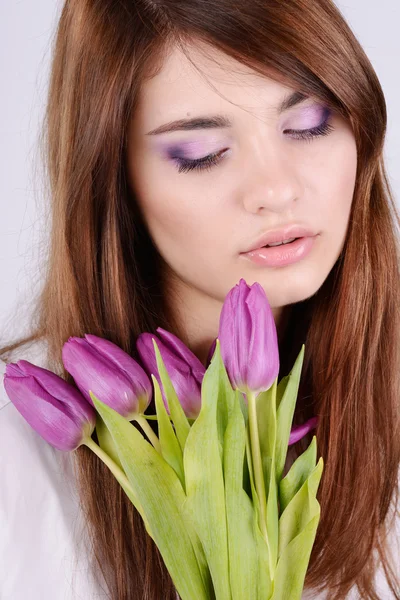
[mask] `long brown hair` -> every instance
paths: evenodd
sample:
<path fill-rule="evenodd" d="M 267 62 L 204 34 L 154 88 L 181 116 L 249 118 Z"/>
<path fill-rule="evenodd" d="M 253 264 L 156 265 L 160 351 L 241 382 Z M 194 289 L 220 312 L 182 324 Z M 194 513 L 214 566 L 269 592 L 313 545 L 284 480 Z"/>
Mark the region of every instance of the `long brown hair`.
<path fill-rule="evenodd" d="M 380 600 L 373 583 L 377 567 L 381 563 L 395 598 L 400 599 L 399 583 L 391 566 L 384 536 L 390 528 L 391 503 L 397 506 L 400 435 L 399 427 L 400 339 L 399 217 L 382 158 L 387 120 L 385 100 L 379 81 L 364 52 L 332 0 L 259 0 L 206 2 L 202 0 L 66 0 L 55 36 L 46 117 L 43 126 L 44 159 L 48 178 L 52 225 L 45 277 L 29 335 L 3 347 L 0 354 L 8 363 L 14 350 L 39 339 L 48 342 L 48 367 L 74 383 L 62 365 L 61 348 L 69 337 L 92 333 L 111 340 L 136 357 L 135 341 L 140 332 L 166 328 L 185 340 L 185 333 L 169 316 L 162 291 L 163 263 L 151 241 L 128 184 L 126 160 L 127 125 L 134 114 L 141 83 L 156 73 L 169 49 L 177 44 L 184 52 L 194 38 L 207 43 L 263 74 L 294 86 L 305 94 L 313 95 L 351 121 L 358 148 L 357 178 L 344 250 L 321 288 L 308 300 L 286 308 L 289 321 L 284 338 L 280 340 L 281 377 L 290 370 L 303 342 L 307 347 L 294 423 L 301 423 L 314 414 L 320 416 L 317 430 L 318 450 L 326 462 L 318 495 L 321 517 L 306 579 L 306 587 L 329 588 L 331 600 L 343 599 L 352 585 L 357 584 L 362 598 Z M 74 454 L 81 501 L 98 566 L 106 580 L 112 600 L 174 599 L 176 592 L 153 541 L 149 538 L 135 509 L 103 463 L 83 445 Z M 306 448 L 311 439 L 309 435 L 294 446 L 297 455 Z"/>

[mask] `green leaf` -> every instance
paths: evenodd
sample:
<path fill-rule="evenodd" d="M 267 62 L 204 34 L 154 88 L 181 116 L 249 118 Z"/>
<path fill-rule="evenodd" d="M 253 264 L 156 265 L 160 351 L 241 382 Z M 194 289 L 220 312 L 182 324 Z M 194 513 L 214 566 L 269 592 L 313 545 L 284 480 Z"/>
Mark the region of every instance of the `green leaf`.
<path fill-rule="evenodd" d="M 320 518 L 320 506 L 316 496 L 323 469 L 323 461 L 322 456 L 318 463 L 283 512 L 279 522 L 279 557 L 275 577 L 275 584 L 274 593 L 271 600 L 301 600 L 305 577 Z"/>
<path fill-rule="evenodd" d="M 231 600 L 231 592 L 229 578 L 228 548 L 224 482 L 217 422 L 217 406 L 219 399 L 220 347 L 217 339 L 215 354 L 205 374 L 202 384 L 202 400 L 200 413 L 189 431 L 184 450 L 184 465 L 187 499 L 187 508 L 193 520 L 198 535 L 202 543 L 214 586 L 216 597 L 221 600 Z"/>
<path fill-rule="evenodd" d="M 294 461 L 285 477 L 280 481 L 279 486 L 280 509 L 282 514 L 283 511 L 307 479 L 316 465 L 317 452 L 316 441 L 316 436 L 314 435 L 308 448 Z"/>
<path fill-rule="evenodd" d="M 283 553 L 285 549 L 294 538 L 301 533 L 308 523 L 315 515 L 320 513 L 320 505 L 316 498 L 317 492 L 323 469 L 323 460 L 321 456 L 319 461 L 299 490 L 286 507 L 279 520 L 279 556 Z"/>
<path fill-rule="evenodd" d="M 279 519 L 278 500 L 278 492 L 276 480 L 276 471 L 275 467 L 277 419 L 276 409 L 277 378 L 270 389 L 258 395 L 256 402 L 259 434 L 267 503 L 266 521 L 270 553 L 270 565 L 273 570 L 276 565 L 278 557 L 278 523 Z M 274 577 L 274 571 L 272 571 L 270 576 Z"/>
<path fill-rule="evenodd" d="M 274 469 L 272 468 L 270 477 L 268 497 L 267 500 L 267 530 L 269 542 L 271 558 L 271 563 L 274 568 L 277 563 L 278 557 L 279 527 L 278 495 Z M 272 467 L 275 465 L 275 456 L 273 456 Z M 274 579 L 274 570 L 271 574 Z"/>
<path fill-rule="evenodd" d="M 225 494 L 228 534 L 229 572 L 232 595 L 232 600 L 248 600 L 249 590 L 252 590 L 252 600 L 262 600 L 258 593 L 258 562 L 257 547 L 254 536 L 253 527 L 254 510 L 250 499 L 244 491 L 242 486 L 246 431 L 243 416 L 238 402 L 232 410 L 224 438 L 224 466 Z"/>
<path fill-rule="evenodd" d="M 214 376 L 217 377 L 218 385 L 217 419 L 218 436 L 221 449 L 224 447 L 224 437 L 230 416 L 234 406 L 238 401 L 239 396 L 243 397 L 242 393 L 238 390 L 233 390 L 224 364 L 220 352 L 220 345 L 217 353 L 217 348 L 215 349 L 213 362 Z M 210 362 L 209 369 L 211 364 Z"/>
<path fill-rule="evenodd" d="M 162 397 L 160 387 L 158 382 L 154 375 L 151 375 L 154 387 L 156 409 L 158 420 L 158 431 L 162 455 L 168 463 L 174 470 L 178 476 L 184 490 L 185 490 L 185 485 L 183 463 L 183 455 L 181 447 L 178 441 L 165 407 Z"/>
<path fill-rule="evenodd" d="M 184 508 L 186 498 L 180 480 L 172 468 L 134 426 L 118 413 L 93 396 L 96 410 L 100 413 L 112 436 L 125 472 L 150 524 L 151 535 L 157 546 L 179 594 L 183 600 L 191 600 L 195 599 L 210 600 L 207 585 L 208 574 L 201 571 L 192 542 L 195 537 L 193 532 L 189 533 L 191 522 L 185 518 L 186 514 Z"/>
<path fill-rule="evenodd" d="M 304 528 L 286 547 L 279 559 L 275 575 L 274 590 L 271 600 L 301 600 L 304 582 L 311 553 L 315 538 L 320 516 L 318 512 L 307 524 Z"/>
<path fill-rule="evenodd" d="M 276 412 L 277 425 L 276 436 L 276 480 L 280 482 L 284 470 L 293 418 L 297 397 L 304 357 L 305 347 L 303 344 L 292 370 L 289 375 L 289 379 L 285 387 L 283 395 Z"/>
<path fill-rule="evenodd" d="M 277 396 L 276 405 L 277 409 L 278 409 L 285 392 L 288 383 L 290 379 L 290 375 L 289 375 L 282 377 L 282 378 L 278 384 L 277 389 Z"/>
<path fill-rule="evenodd" d="M 249 432 L 247 429 L 246 434 L 246 460 L 248 467 L 251 491 L 251 495 L 253 500 L 253 531 L 257 545 L 259 578 L 258 582 L 259 596 L 261 600 L 270 598 L 273 588 L 272 574 L 270 572 L 269 547 L 267 542 L 264 538 L 259 526 L 260 520 L 260 505 L 258 496 L 256 490 L 253 473 L 253 469 L 250 444 Z"/>
<path fill-rule="evenodd" d="M 276 396 L 273 395 L 276 393 L 276 380 L 270 389 L 259 394 L 256 399 L 257 420 L 259 435 L 261 453 L 263 465 L 263 469 L 266 493 L 268 499 L 268 495 L 271 469 L 271 463 L 275 448 L 276 434 Z"/>
<path fill-rule="evenodd" d="M 169 376 L 155 339 L 153 337 L 153 347 L 154 347 L 158 370 L 165 395 L 171 417 L 175 427 L 176 434 L 183 452 L 188 434 L 190 430 L 190 425 L 188 420 L 180 403 L 177 395 Z"/>
<path fill-rule="evenodd" d="M 243 463 L 243 487 L 245 491 L 250 499 L 253 497 L 251 488 L 250 479 L 249 465 L 249 461 L 246 459 Z M 244 420 L 246 431 L 248 426 L 248 406 L 243 394 L 238 390 L 236 390 L 236 394 L 234 402 L 239 403 L 242 413 Z M 247 449 L 246 451 L 246 457 L 247 455 Z"/>
<path fill-rule="evenodd" d="M 150 526 L 138 498 L 129 483 L 126 483 L 126 474 L 119 460 L 118 454 L 112 438 L 106 426 L 99 413 L 97 411 L 96 416 L 96 422 L 101 428 L 101 436 L 103 441 L 102 445 L 97 445 L 95 441 L 90 438 L 84 442 L 93 452 L 97 454 L 110 470 L 119 483 L 134 506 L 139 513 L 143 520 L 147 531 L 151 537 Z M 91 397 L 93 402 L 96 398 L 92 391 L 88 391 Z M 113 454 L 112 456 L 109 452 L 110 447 Z"/>
<path fill-rule="evenodd" d="M 228 423 L 231 412 L 235 403 L 240 402 L 239 397 L 241 397 L 243 402 L 244 402 L 243 394 L 238 390 L 233 390 L 224 364 L 220 352 L 220 345 L 219 348 L 219 354 L 216 352 L 217 348 L 215 348 L 213 356 L 210 362 L 208 370 L 213 362 L 213 369 L 218 372 L 218 384 L 219 388 L 218 392 L 217 415 L 217 419 L 218 435 L 221 448 L 222 449 L 224 445 L 224 436 Z M 247 408 L 245 410 L 247 413 Z"/>
<path fill-rule="evenodd" d="M 122 470 L 123 468 L 119 459 L 118 453 L 114 444 L 112 437 L 99 413 L 96 413 L 96 430 L 98 441 L 100 446 L 112 459 Z"/>

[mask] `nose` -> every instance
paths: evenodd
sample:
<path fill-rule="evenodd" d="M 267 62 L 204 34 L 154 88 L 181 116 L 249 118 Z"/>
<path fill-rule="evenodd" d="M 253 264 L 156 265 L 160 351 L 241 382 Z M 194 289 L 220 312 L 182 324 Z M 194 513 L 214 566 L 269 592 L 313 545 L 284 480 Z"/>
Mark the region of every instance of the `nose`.
<path fill-rule="evenodd" d="M 264 138 L 264 145 L 252 143 L 244 169 L 242 197 L 243 205 L 246 211 L 257 214 L 261 211 L 264 215 L 266 211 L 281 213 L 287 213 L 290 209 L 292 203 L 297 201 L 302 196 L 302 188 L 298 172 L 295 167 L 294 159 L 285 144 L 271 143 L 266 144 Z"/>

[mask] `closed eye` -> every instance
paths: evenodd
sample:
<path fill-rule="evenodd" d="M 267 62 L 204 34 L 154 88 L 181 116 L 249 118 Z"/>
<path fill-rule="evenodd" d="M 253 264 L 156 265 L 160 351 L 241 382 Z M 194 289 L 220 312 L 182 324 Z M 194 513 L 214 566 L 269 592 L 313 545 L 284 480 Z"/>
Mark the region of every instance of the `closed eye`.
<path fill-rule="evenodd" d="M 210 170 L 221 162 L 228 149 L 224 149 L 217 152 L 198 159 L 191 160 L 182 158 L 173 158 L 174 162 L 178 165 L 178 173 L 186 173 L 193 170 Z M 329 117 L 327 120 L 318 126 L 311 129 L 301 130 L 286 129 L 285 132 L 288 132 L 295 139 L 302 141 L 311 141 L 317 137 L 329 135 L 335 128 L 329 123 Z"/>

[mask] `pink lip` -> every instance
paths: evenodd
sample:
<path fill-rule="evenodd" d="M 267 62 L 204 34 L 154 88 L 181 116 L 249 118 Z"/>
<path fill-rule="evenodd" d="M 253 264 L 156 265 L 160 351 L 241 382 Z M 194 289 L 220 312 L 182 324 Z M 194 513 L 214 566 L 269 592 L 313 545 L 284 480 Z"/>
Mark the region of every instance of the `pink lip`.
<path fill-rule="evenodd" d="M 279 246 L 266 248 L 267 247 L 262 247 L 241 254 L 255 264 L 273 267 L 282 267 L 299 261 L 307 256 L 311 251 L 318 235 L 303 237 L 291 243 Z"/>
<path fill-rule="evenodd" d="M 315 236 L 317 232 L 311 230 L 301 226 L 295 225 L 291 225 L 277 230 L 264 233 L 264 234 L 243 252 L 248 252 L 265 246 L 268 244 L 273 243 L 282 242 L 286 240 L 294 238 L 311 237 Z"/>

